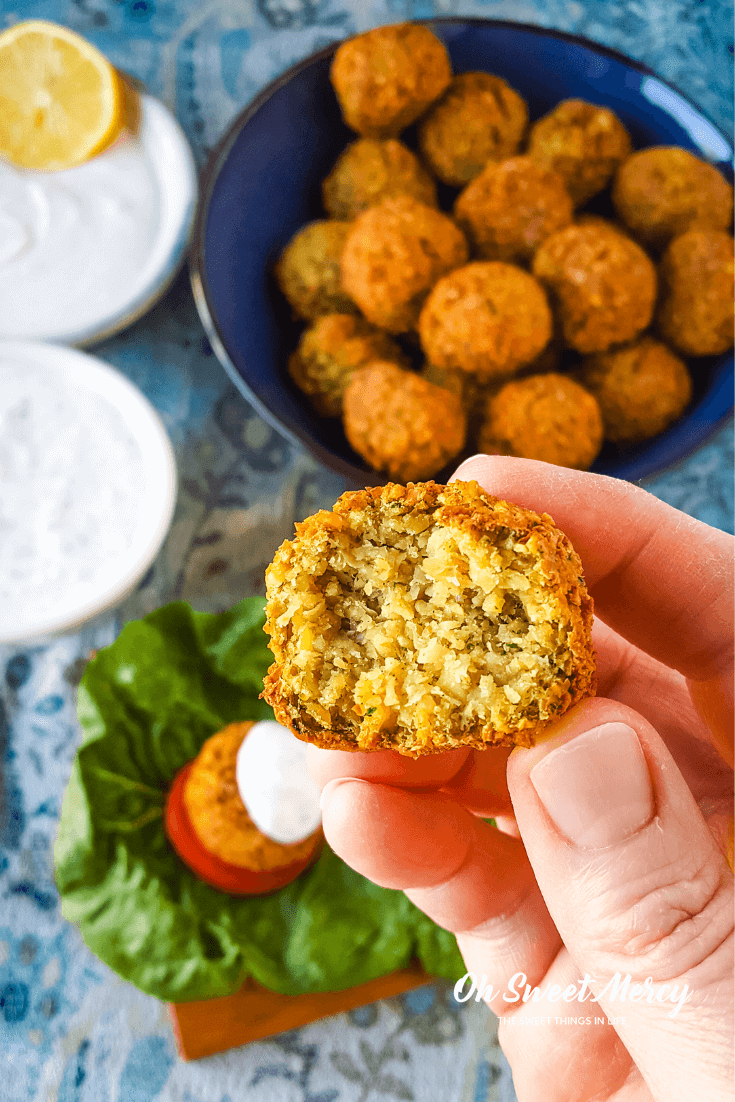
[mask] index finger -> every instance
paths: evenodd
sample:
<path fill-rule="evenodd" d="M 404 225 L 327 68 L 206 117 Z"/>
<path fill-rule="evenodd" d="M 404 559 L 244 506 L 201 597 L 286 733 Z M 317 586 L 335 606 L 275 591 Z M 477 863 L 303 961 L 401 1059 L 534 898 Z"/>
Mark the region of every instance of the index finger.
<path fill-rule="evenodd" d="M 466 808 L 484 816 L 513 814 L 506 778 L 506 767 L 511 747 L 493 747 L 480 751 L 464 747 L 413 759 L 392 751 L 352 752 L 319 748 L 310 745 L 307 750 L 307 767 L 314 781 L 322 788 L 331 780 L 350 778 L 369 781 L 397 788 L 425 791 L 441 791 L 453 797 Z"/>
<path fill-rule="evenodd" d="M 615 631 L 647 653 L 696 682 L 726 675 L 733 659 L 733 538 L 676 510 L 640 488 L 619 479 L 558 467 L 537 461 L 499 456 L 474 456 L 459 467 L 452 480 L 476 480 L 488 493 L 540 512 L 549 512 L 581 557 L 597 615 Z"/>
<path fill-rule="evenodd" d="M 399 787 L 423 789 L 439 788 L 448 783 L 462 770 L 470 754 L 469 748 L 458 748 L 413 759 L 392 750 L 379 750 L 366 752 L 324 749 L 309 744 L 307 748 L 307 762 L 309 773 L 321 788 L 333 779 L 349 778 L 367 780 Z"/>

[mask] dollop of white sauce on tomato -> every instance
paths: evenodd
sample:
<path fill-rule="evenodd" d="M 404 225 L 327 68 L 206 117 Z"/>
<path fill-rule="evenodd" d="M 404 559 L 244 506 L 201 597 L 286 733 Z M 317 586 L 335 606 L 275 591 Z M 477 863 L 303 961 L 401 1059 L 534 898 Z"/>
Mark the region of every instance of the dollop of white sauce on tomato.
<path fill-rule="evenodd" d="M 284 727 L 274 721 L 260 721 L 253 726 L 244 739 L 238 751 L 236 763 L 236 780 L 240 796 L 247 811 L 259 830 L 273 840 L 282 844 L 294 844 L 306 838 L 318 828 L 321 822 L 320 790 L 309 774 L 306 765 L 307 746 Z"/>

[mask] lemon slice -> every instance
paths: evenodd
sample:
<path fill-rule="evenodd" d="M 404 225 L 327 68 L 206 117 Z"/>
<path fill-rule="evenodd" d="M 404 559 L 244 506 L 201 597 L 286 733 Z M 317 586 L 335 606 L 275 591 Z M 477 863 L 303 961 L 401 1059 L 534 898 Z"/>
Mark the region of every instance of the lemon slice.
<path fill-rule="evenodd" d="M 23 168 L 51 171 L 72 167 L 87 160 L 110 144 L 119 133 L 125 119 L 125 95 L 122 79 L 104 55 L 82 37 L 64 27 L 43 20 L 32 20 L 18 23 L 0 35 L 0 156 Z"/>

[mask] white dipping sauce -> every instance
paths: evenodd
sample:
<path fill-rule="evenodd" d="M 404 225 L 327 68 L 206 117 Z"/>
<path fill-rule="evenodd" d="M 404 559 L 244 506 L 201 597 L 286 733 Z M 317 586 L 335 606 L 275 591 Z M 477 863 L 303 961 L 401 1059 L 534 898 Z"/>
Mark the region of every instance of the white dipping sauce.
<path fill-rule="evenodd" d="M 0 634 L 82 605 L 107 579 L 115 580 L 136 533 L 146 475 L 142 452 L 119 411 L 99 393 L 60 381 L 56 373 L 33 361 L 5 355 L 0 346 Z"/>
<path fill-rule="evenodd" d="M 156 246 L 160 204 L 155 169 L 142 143 L 126 136 L 116 146 L 78 167 L 54 173 L 43 173 L 20 169 L 0 160 L 0 337 L 9 338 L 55 339 L 59 333 L 82 332 L 127 307 L 132 293 L 149 278 L 145 270 Z"/>
<path fill-rule="evenodd" d="M 274 721 L 263 721 L 255 724 L 249 731 L 239 749 L 236 764 L 236 779 L 241 799 L 252 820 L 262 833 L 281 844 L 293 844 L 306 838 L 318 828 L 321 822 L 320 790 L 308 773 L 306 764 L 307 746 L 284 727 Z"/>

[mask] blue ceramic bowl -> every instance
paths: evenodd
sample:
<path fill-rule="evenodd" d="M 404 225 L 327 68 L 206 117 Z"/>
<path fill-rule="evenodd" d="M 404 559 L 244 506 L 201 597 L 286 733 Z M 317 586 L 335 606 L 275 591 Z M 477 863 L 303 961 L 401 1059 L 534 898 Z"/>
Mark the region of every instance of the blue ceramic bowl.
<path fill-rule="evenodd" d="M 199 312 L 217 356 L 240 391 L 273 426 L 307 447 L 322 462 L 360 485 L 384 482 L 350 447 L 337 420 L 319 417 L 287 376 L 287 360 L 301 332 L 270 274 L 278 255 L 295 232 L 306 223 L 322 216 L 320 185 L 344 147 L 356 137 L 344 124 L 328 77 L 335 44 L 295 66 L 267 87 L 236 119 L 211 158 L 204 180 L 191 263 L 192 283 Z M 503 22 L 451 18 L 425 21 L 446 43 L 455 71 L 486 70 L 502 76 L 527 99 L 532 120 L 548 112 L 561 99 L 577 97 L 608 106 L 618 114 L 638 148 L 658 144 L 682 146 L 715 163 L 732 182 L 732 148 L 711 122 L 688 100 L 644 66 L 589 41 L 545 29 Z M 729 354 L 693 361 L 694 397 L 685 415 L 666 432 L 643 444 L 622 451 L 607 443 L 592 470 L 630 480 L 646 477 L 686 457 L 712 433 L 732 410 L 733 356 Z M 604 214 L 607 199 L 601 198 L 596 209 Z"/>

